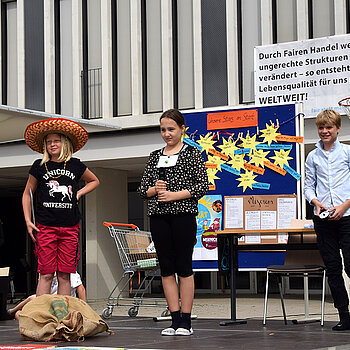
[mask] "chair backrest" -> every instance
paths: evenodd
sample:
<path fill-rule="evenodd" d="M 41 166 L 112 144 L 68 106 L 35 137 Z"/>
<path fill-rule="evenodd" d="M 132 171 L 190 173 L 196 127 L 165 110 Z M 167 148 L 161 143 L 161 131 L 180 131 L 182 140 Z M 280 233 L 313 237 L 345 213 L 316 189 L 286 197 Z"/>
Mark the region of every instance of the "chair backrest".
<path fill-rule="evenodd" d="M 286 248 L 286 252 L 284 265 L 317 265 L 324 266 L 323 260 L 318 249 L 288 249 L 289 244 L 296 244 L 301 243 L 301 235 L 289 235 L 288 242 Z M 310 235 L 312 234 L 308 234 L 303 236 L 303 244 L 316 243 L 316 234 Z"/>
<path fill-rule="evenodd" d="M 299 234 L 289 234 L 288 239 L 288 244 L 301 244 L 302 242 L 306 244 L 318 243 L 317 242 L 317 237 L 315 233 L 311 234 L 305 234 L 302 236 Z"/>
<path fill-rule="evenodd" d="M 307 250 L 302 249 L 298 250 L 287 250 L 286 252 L 284 265 L 288 266 L 303 265 L 317 265 L 324 266 L 324 263 L 319 251 L 320 250 Z"/>

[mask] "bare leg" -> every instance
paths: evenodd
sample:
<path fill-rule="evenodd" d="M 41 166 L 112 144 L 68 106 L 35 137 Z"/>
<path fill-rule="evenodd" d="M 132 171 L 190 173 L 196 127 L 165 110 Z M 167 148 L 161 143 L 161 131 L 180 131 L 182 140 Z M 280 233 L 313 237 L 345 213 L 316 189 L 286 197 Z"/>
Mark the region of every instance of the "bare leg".
<path fill-rule="evenodd" d="M 39 281 L 37 286 L 36 295 L 39 296 L 45 294 L 50 294 L 51 290 L 51 286 L 54 274 L 52 273 L 50 274 L 40 274 Z"/>
<path fill-rule="evenodd" d="M 165 295 L 169 309 L 172 312 L 180 310 L 179 299 L 178 286 L 176 280 L 175 275 L 170 275 L 172 276 L 162 277 L 162 283 Z"/>
<path fill-rule="evenodd" d="M 28 297 L 24 300 L 15 306 L 15 307 L 8 310 L 12 315 L 15 315 L 15 319 L 18 320 L 19 313 L 23 308 L 26 304 L 35 298 L 36 298 L 36 296 L 35 294 Z"/>
<path fill-rule="evenodd" d="M 180 279 L 180 287 L 181 305 L 181 309 L 182 313 L 191 313 L 192 308 L 193 304 L 194 292 L 194 278 L 192 274 L 191 276 L 187 277 L 179 277 Z"/>
<path fill-rule="evenodd" d="M 181 322 L 181 317 L 179 299 L 178 285 L 176 279 L 175 275 L 170 275 L 172 276 L 162 277 L 162 283 L 164 292 L 167 302 L 168 307 L 171 313 L 172 322 L 171 326 L 163 330 L 160 334 L 167 336 L 173 336 L 178 328 Z"/>
<path fill-rule="evenodd" d="M 18 304 L 13 308 L 9 309 L 9 310 L 11 313 L 12 314 L 16 313 L 17 311 L 22 310 L 22 309 L 29 301 L 33 300 L 36 296 L 35 294 L 33 295 L 32 295 L 28 297 L 24 300 Z"/>
<path fill-rule="evenodd" d="M 58 289 L 57 293 L 61 295 L 71 295 L 71 290 L 70 275 L 71 274 L 58 271 L 57 272 L 58 285 Z"/>

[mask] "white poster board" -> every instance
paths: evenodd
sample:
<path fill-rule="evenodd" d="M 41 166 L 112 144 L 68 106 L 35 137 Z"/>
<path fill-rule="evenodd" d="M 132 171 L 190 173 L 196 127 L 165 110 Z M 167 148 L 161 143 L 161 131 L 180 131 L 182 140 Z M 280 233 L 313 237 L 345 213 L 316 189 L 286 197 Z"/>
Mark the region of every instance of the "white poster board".
<path fill-rule="evenodd" d="M 305 116 L 315 116 L 323 109 L 333 109 L 341 112 L 338 102 L 341 98 L 349 97 L 350 69 L 350 34 L 315 39 L 255 47 L 255 105 L 264 105 L 281 104 L 303 102 Z"/>

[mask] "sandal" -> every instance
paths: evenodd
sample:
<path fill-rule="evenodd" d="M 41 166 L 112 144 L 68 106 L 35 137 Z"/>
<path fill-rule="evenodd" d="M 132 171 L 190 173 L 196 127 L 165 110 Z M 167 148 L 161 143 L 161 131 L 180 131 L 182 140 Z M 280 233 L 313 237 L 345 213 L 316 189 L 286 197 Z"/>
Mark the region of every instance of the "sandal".
<path fill-rule="evenodd" d="M 184 328 L 178 328 L 175 333 L 176 335 L 183 336 L 189 336 L 193 334 L 193 330 L 192 328 L 188 329 Z"/>
<path fill-rule="evenodd" d="M 174 336 L 176 334 L 176 330 L 174 328 L 170 327 L 169 328 L 163 329 L 161 333 L 162 336 Z"/>

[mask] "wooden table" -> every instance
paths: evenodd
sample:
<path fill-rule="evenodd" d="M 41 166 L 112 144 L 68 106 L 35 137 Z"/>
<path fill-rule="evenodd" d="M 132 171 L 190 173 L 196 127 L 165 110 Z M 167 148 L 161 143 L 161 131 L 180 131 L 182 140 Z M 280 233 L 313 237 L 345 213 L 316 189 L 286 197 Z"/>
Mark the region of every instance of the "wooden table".
<path fill-rule="evenodd" d="M 245 324 L 248 322 L 244 319 L 236 319 L 236 276 L 238 269 L 238 238 L 244 235 L 250 234 L 267 233 L 269 234 L 274 233 L 288 233 L 289 235 L 294 234 L 300 235 L 300 243 L 287 244 L 289 248 L 296 248 L 300 249 L 300 247 L 305 246 L 304 239 L 304 235 L 314 235 L 315 233 L 314 228 L 293 228 L 289 229 L 282 229 L 260 230 L 249 230 L 247 231 L 235 229 L 227 229 L 222 231 L 218 231 L 215 233 L 229 236 L 230 264 L 230 288 L 231 310 L 231 316 L 230 320 L 221 321 L 219 325 L 224 326 L 231 324 Z M 284 250 L 286 244 L 276 244 L 272 245 L 268 244 L 260 244 L 258 249 L 271 250 Z M 253 250 L 257 250 L 257 244 L 249 245 L 251 244 L 247 244 L 243 247 L 249 247 Z M 307 248 L 309 248 L 310 244 L 307 244 Z"/>

